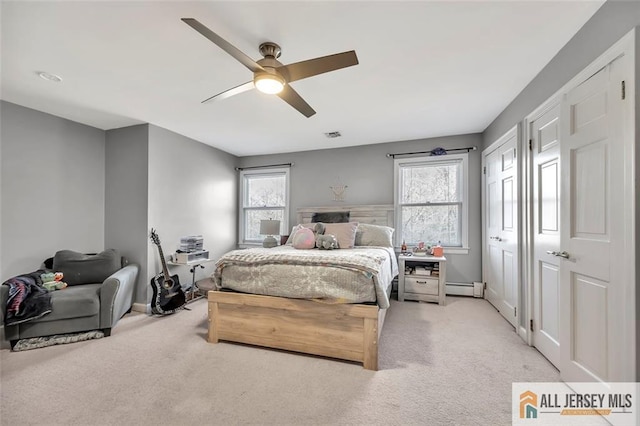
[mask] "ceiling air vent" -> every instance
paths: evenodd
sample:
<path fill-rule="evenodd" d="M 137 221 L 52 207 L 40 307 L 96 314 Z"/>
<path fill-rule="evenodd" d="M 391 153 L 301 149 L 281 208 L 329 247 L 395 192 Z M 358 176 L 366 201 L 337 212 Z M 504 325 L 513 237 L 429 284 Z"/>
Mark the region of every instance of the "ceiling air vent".
<path fill-rule="evenodd" d="M 330 132 L 324 133 L 327 138 L 334 138 L 341 137 L 341 133 L 338 131 L 332 131 L 334 132 Z"/>

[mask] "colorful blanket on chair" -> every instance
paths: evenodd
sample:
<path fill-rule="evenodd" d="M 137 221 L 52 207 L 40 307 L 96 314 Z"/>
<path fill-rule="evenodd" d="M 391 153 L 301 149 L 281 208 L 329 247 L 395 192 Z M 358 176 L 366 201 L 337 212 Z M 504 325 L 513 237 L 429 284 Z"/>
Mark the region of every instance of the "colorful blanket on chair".
<path fill-rule="evenodd" d="M 2 284 L 9 286 L 9 292 L 4 321 L 5 325 L 13 325 L 33 320 L 52 312 L 51 295 L 47 289 L 43 287 L 40 275 L 46 271 L 38 270 L 33 272 L 14 277 L 7 280 Z"/>

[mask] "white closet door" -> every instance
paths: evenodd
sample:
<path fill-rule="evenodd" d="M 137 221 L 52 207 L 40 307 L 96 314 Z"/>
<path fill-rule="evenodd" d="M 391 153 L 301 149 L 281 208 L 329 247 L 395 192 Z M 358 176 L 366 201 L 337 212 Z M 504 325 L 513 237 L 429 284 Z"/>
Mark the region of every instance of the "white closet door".
<path fill-rule="evenodd" d="M 560 184 L 561 180 L 560 159 L 560 105 L 556 103 L 548 108 L 542 115 L 531 122 L 529 134 L 531 141 L 532 165 L 532 234 L 533 316 L 533 329 L 532 344 L 552 363 L 558 368 L 560 353 L 559 320 L 560 258 L 552 254 L 560 251 Z"/>
<path fill-rule="evenodd" d="M 518 234 L 517 159 L 516 155 L 517 137 L 515 128 L 495 143 L 496 149 L 490 148 L 484 157 L 485 173 L 485 279 L 487 286 L 486 298 L 513 326 L 517 328 L 518 280 Z"/>
<path fill-rule="evenodd" d="M 615 250 L 625 238 L 623 225 L 625 218 L 624 207 L 624 140 L 620 135 L 620 129 L 624 128 L 620 85 L 624 78 L 620 74 L 627 57 L 621 57 L 608 65 L 568 93 L 562 106 L 561 167 L 563 174 L 561 191 L 560 272 L 560 368 L 562 379 L 568 382 L 629 380 L 628 372 L 624 371 L 619 352 L 625 347 L 624 318 L 624 271 L 627 266 L 621 263 L 622 253 Z"/>

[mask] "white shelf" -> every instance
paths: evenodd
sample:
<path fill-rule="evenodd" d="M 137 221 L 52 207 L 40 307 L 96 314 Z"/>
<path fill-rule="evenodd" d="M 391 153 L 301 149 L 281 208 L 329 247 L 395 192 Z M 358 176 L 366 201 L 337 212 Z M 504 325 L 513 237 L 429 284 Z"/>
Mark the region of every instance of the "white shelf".
<path fill-rule="evenodd" d="M 197 259 L 195 260 L 189 261 L 185 263 L 181 263 L 172 261 L 168 261 L 167 263 L 168 265 L 177 266 L 196 266 L 205 263 L 213 261 L 213 259 Z"/>

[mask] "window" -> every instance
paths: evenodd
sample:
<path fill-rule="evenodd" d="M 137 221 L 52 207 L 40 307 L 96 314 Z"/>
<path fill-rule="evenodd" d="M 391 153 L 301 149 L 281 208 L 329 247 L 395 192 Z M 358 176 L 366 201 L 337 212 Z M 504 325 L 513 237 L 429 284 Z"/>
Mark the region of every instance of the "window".
<path fill-rule="evenodd" d="M 289 168 L 280 169 L 255 169 L 240 172 L 240 198 L 239 239 L 241 244 L 254 244 L 261 243 L 266 236 L 260 234 L 260 221 L 269 219 L 280 220 L 281 224 L 280 234 L 285 234 L 284 230 L 288 230 L 289 204 Z"/>
<path fill-rule="evenodd" d="M 440 242 L 443 247 L 465 249 L 458 252 L 466 254 L 468 245 L 468 198 L 466 182 L 468 158 L 468 154 L 453 154 L 455 155 L 420 157 L 394 160 L 395 176 L 395 209 L 397 246 L 405 241 L 407 245 L 414 246 L 421 241 L 430 246 Z M 446 250 L 451 253 L 457 250 Z"/>

